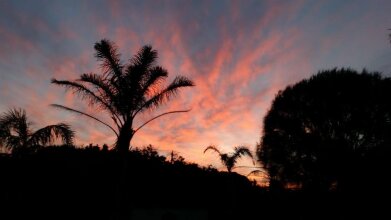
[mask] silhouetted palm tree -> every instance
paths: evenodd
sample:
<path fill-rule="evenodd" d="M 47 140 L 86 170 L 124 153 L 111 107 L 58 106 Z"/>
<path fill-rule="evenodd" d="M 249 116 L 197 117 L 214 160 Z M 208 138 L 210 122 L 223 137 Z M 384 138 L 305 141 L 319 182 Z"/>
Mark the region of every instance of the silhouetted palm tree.
<path fill-rule="evenodd" d="M 44 146 L 48 144 L 52 144 L 56 138 L 61 138 L 63 143 L 70 146 L 73 142 L 74 132 L 69 125 L 62 123 L 47 126 L 38 130 L 34 132 L 30 129 L 31 122 L 27 120 L 26 112 L 21 109 L 12 109 L 7 112 L 3 113 L 0 117 L 0 145 L 11 150 L 13 153 L 18 151 L 40 146 Z"/>
<path fill-rule="evenodd" d="M 161 84 L 168 77 L 168 72 L 160 66 L 156 65 L 157 54 L 157 50 L 152 50 L 151 46 L 145 46 L 131 59 L 127 65 L 123 65 L 120 61 L 120 55 L 115 44 L 108 40 L 104 39 L 94 45 L 96 51 L 95 56 L 101 63 L 103 74 L 100 75 L 91 73 L 87 74 L 82 74 L 79 79 L 72 81 L 63 81 L 52 79 L 52 83 L 66 87 L 82 97 L 81 98 L 87 100 L 91 106 L 95 106 L 98 110 L 102 110 L 109 114 L 115 125 L 115 128 L 94 116 L 78 110 L 61 105 L 53 104 L 52 106 L 56 107 L 84 115 L 97 121 L 110 128 L 117 135 L 116 149 L 122 151 L 128 151 L 132 139 L 135 133 L 144 126 L 155 119 L 167 114 L 190 111 L 171 111 L 158 115 L 147 121 L 137 128 L 134 128 L 134 120 L 138 114 L 146 111 L 155 109 L 170 99 L 177 94 L 180 88 L 185 87 L 194 86 L 194 83 L 189 79 L 182 76 L 177 76 L 166 88 L 161 88 Z"/>
<path fill-rule="evenodd" d="M 204 151 L 204 153 L 208 151 L 208 150 L 212 150 L 218 153 L 221 161 L 227 169 L 228 172 L 230 173 L 235 166 L 235 165 L 237 162 L 237 160 L 243 156 L 247 156 L 246 155 L 253 159 L 253 156 L 250 150 L 246 147 L 242 146 L 236 147 L 234 148 L 234 152 L 230 154 L 222 153 L 220 152 L 216 146 L 208 146 Z"/>

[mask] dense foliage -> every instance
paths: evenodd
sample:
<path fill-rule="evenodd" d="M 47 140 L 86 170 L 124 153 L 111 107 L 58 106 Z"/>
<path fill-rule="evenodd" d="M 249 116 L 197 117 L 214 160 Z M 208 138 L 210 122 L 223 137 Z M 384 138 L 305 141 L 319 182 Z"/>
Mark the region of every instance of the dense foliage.
<path fill-rule="evenodd" d="M 367 190 L 371 188 L 383 189 L 389 186 L 389 180 L 385 177 L 389 170 L 388 156 L 390 156 L 391 138 L 391 78 L 384 78 L 378 73 L 358 72 L 348 69 L 333 70 L 323 71 L 307 79 L 290 86 L 278 93 L 273 102 L 271 108 L 264 119 L 264 127 L 260 145 L 258 147 L 258 156 L 269 173 L 272 186 L 298 186 L 305 189 L 328 190 Z"/>

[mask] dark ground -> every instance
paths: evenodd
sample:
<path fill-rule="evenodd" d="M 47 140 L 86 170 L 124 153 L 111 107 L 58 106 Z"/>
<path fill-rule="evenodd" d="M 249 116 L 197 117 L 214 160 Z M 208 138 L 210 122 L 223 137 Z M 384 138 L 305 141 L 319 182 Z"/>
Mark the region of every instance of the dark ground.
<path fill-rule="evenodd" d="M 121 219 L 317 219 L 389 219 L 391 215 L 389 211 L 390 200 L 388 190 L 374 188 L 357 190 L 350 192 L 330 192 L 272 191 L 256 186 L 245 177 L 234 173 L 219 172 L 212 168 L 202 168 L 195 164 L 190 164 L 180 160 L 169 162 L 165 158 L 158 155 L 153 149 L 133 151 L 124 157 L 115 152 L 100 151 L 97 147 L 83 150 L 63 147 L 61 148 L 48 148 L 33 154 L 11 156 L 7 155 L 0 156 L 0 219 L 117 219 L 119 215 L 126 216 Z"/>

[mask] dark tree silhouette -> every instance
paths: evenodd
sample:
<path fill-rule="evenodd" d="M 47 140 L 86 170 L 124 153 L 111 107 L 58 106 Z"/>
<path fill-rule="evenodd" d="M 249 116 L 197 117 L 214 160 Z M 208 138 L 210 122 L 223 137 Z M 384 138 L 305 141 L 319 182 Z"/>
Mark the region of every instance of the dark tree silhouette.
<path fill-rule="evenodd" d="M 93 119 L 110 128 L 117 135 L 116 149 L 124 152 L 129 150 L 131 140 L 136 132 L 144 126 L 155 119 L 168 114 L 189 111 L 171 111 L 155 116 L 138 127 L 134 128 L 134 120 L 140 113 L 157 108 L 175 96 L 181 88 L 195 85 L 190 79 L 183 76 L 177 76 L 166 88 L 161 88 L 161 85 L 168 76 L 168 72 L 160 66 L 156 65 L 157 51 L 153 50 L 151 46 L 145 46 L 131 59 L 127 65 L 123 65 L 120 60 L 120 55 L 115 44 L 108 40 L 104 39 L 94 45 L 95 52 L 95 56 L 101 63 L 103 74 L 98 75 L 93 73 L 82 74 L 79 79 L 72 81 L 52 79 L 52 83 L 65 87 L 71 90 L 97 109 L 107 112 L 115 125 L 114 127 L 107 123 L 92 115 L 79 110 L 56 104 L 52 106 L 83 115 Z"/>
<path fill-rule="evenodd" d="M 177 162 L 181 163 L 184 162 L 184 158 L 180 155 L 179 154 L 179 153 L 172 150 L 169 156 L 170 160 L 169 158 L 169 162 L 172 164 L 175 164 Z"/>
<path fill-rule="evenodd" d="M 204 151 L 205 154 L 208 150 L 212 150 L 218 153 L 221 161 L 227 169 L 228 172 L 231 173 L 237 162 L 237 160 L 243 156 L 247 156 L 251 158 L 253 158 L 253 156 L 249 149 L 246 147 L 242 146 L 236 147 L 234 148 L 234 152 L 230 154 L 225 153 L 221 153 L 219 149 L 215 146 L 208 146 Z"/>
<path fill-rule="evenodd" d="M 378 170 L 383 169 L 379 162 L 378 152 L 384 152 L 391 145 L 391 79 L 382 77 L 379 73 L 368 73 L 364 70 L 361 74 L 349 69 L 323 71 L 278 93 L 273 102 L 271 108 L 264 119 L 263 135 L 257 150 L 257 155 L 269 173 L 271 186 L 286 186 L 293 185 L 300 186 L 306 189 L 346 189 L 359 184 L 364 185 L 379 178 L 369 174 L 374 172 L 382 176 Z"/>
<path fill-rule="evenodd" d="M 30 127 L 32 123 L 27 120 L 26 112 L 21 109 L 12 109 L 7 112 L 3 113 L 0 117 L 0 144 L 6 148 L 10 149 L 13 153 L 22 151 L 30 149 L 34 149 L 40 146 L 44 146 L 48 144 L 52 144 L 56 138 L 61 138 L 63 143 L 70 146 L 73 142 L 74 132 L 69 125 L 62 123 L 47 126 L 36 131 L 35 132 L 31 131 Z"/>

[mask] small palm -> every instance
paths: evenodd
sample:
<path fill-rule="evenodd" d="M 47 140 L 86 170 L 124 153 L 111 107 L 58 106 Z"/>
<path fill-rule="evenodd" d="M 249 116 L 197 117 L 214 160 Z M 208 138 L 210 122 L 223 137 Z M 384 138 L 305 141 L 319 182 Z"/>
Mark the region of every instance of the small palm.
<path fill-rule="evenodd" d="M 70 126 L 64 123 L 59 123 L 54 125 L 50 125 L 37 130 L 34 132 L 30 130 L 31 122 L 27 121 L 27 116 L 25 111 L 21 109 L 12 109 L 7 112 L 3 113 L 0 117 L 0 145 L 12 151 L 13 153 L 22 150 L 31 149 L 35 147 L 42 146 L 53 143 L 55 139 L 60 138 L 64 144 L 70 145 L 73 144 L 74 132 L 70 127 Z"/>
<path fill-rule="evenodd" d="M 243 146 L 235 147 L 234 150 L 231 154 L 221 153 L 219 149 L 215 146 L 211 145 L 213 146 L 208 146 L 204 151 L 205 154 L 208 150 L 212 150 L 219 154 L 221 162 L 223 163 L 229 173 L 233 171 L 232 170 L 235 166 L 238 160 L 239 159 L 243 156 L 247 156 L 253 159 L 253 156 L 251 152 L 248 148 Z"/>

